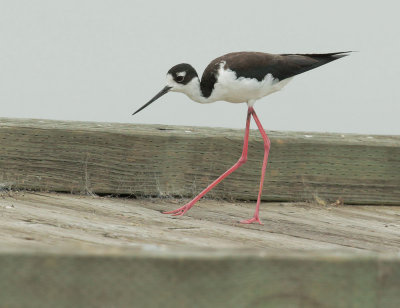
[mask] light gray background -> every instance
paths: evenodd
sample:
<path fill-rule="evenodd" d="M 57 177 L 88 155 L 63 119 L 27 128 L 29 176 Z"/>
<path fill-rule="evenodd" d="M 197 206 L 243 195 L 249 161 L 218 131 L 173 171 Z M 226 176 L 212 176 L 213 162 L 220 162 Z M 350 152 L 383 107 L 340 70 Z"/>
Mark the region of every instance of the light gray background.
<path fill-rule="evenodd" d="M 166 72 L 173 65 L 183 62 L 191 63 L 198 71 L 199 75 L 213 58 L 229 52 L 249 50 L 276 53 L 304 53 L 355 50 L 359 52 L 297 77 L 283 90 L 257 102 L 255 108 L 266 130 L 322 131 L 385 134 L 400 134 L 400 79 L 400 34 L 399 1 L 215 1 L 158 1 L 48 0 L 28 1 L 0 0 L 0 117 L 46 118 L 52 119 L 140 123 L 152 123 L 243 128 L 247 105 L 222 102 L 205 105 L 195 103 L 181 93 L 169 93 L 133 118 L 130 114 L 144 104 L 164 86 Z"/>

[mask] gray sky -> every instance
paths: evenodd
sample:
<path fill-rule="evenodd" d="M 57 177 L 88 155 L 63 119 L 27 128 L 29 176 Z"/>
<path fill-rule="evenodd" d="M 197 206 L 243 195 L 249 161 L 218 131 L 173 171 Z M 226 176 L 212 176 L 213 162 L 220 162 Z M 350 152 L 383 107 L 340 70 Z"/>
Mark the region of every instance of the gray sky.
<path fill-rule="evenodd" d="M 14 1 L 0 0 L 0 117 L 15 117 L 72 120 L 187 125 L 244 128 L 247 105 L 222 102 L 204 105 L 193 102 L 181 93 L 169 93 L 132 118 L 131 113 L 144 104 L 164 86 L 166 73 L 171 66 L 183 62 L 192 64 L 200 75 L 211 60 L 228 52 L 249 50 L 276 53 L 305 53 L 356 50 L 360 52 L 295 77 L 282 91 L 259 100 L 254 106 L 266 130 L 320 131 L 383 134 L 400 134 L 400 95 L 398 90 L 400 70 L 400 34 L 399 1 L 215 1 L 170 1 L 36 0 Z"/>

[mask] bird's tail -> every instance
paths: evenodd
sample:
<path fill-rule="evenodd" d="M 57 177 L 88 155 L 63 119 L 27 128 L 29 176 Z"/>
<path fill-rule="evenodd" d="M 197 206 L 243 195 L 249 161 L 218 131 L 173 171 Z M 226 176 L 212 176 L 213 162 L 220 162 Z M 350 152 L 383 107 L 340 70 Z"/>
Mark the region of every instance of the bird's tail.
<path fill-rule="evenodd" d="M 302 55 L 317 59 L 324 59 L 332 61 L 346 56 L 351 55 L 349 54 L 355 51 L 346 51 L 344 52 L 335 52 L 331 53 L 315 54 L 304 54 Z"/>
<path fill-rule="evenodd" d="M 318 54 L 286 54 L 282 55 L 286 61 L 286 63 L 290 69 L 290 74 L 282 76 L 281 80 L 296 75 L 300 74 L 328 63 L 338 59 L 349 55 L 353 51 L 346 51 L 344 52 L 338 52 Z"/>

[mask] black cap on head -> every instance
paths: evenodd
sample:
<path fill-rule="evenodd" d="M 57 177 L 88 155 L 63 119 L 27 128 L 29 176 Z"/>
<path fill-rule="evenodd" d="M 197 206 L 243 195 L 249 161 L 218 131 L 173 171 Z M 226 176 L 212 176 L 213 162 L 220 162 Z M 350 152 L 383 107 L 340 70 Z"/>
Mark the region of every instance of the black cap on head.
<path fill-rule="evenodd" d="M 189 64 L 183 63 L 182 63 L 172 67 L 168 72 L 169 75 L 170 73 L 172 77 L 175 82 L 185 85 L 190 82 L 193 78 L 198 77 L 196 70 Z"/>

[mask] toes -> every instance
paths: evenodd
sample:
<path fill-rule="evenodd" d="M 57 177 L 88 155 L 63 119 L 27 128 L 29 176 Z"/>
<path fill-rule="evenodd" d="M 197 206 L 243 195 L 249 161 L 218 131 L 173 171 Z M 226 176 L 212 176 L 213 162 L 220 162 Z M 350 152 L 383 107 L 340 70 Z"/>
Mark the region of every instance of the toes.
<path fill-rule="evenodd" d="M 164 214 L 172 214 L 176 213 L 177 210 L 172 210 L 174 211 L 162 212 Z"/>
<path fill-rule="evenodd" d="M 185 214 L 192 206 L 193 205 L 187 204 L 175 210 L 166 212 L 161 212 L 164 214 L 172 214 L 172 216 L 181 216 Z"/>
<path fill-rule="evenodd" d="M 239 221 L 239 223 L 244 224 L 251 224 L 252 222 L 250 219 L 249 220 L 245 220 Z"/>
<path fill-rule="evenodd" d="M 174 214 L 182 211 L 182 209 L 183 211 L 185 207 L 182 207 L 171 211 L 165 212 L 162 213 L 164 214 Z"/>
<path fill-rule="evenodd" d="M 258 224 L 263 225 L 258 217 L 257 218 L 253 217 L 253 218 L 246 220 L 239 221 L 241 222 L 239 223 L 246 224 L 251 224 L 255 222 L 260 223 Z"/>

